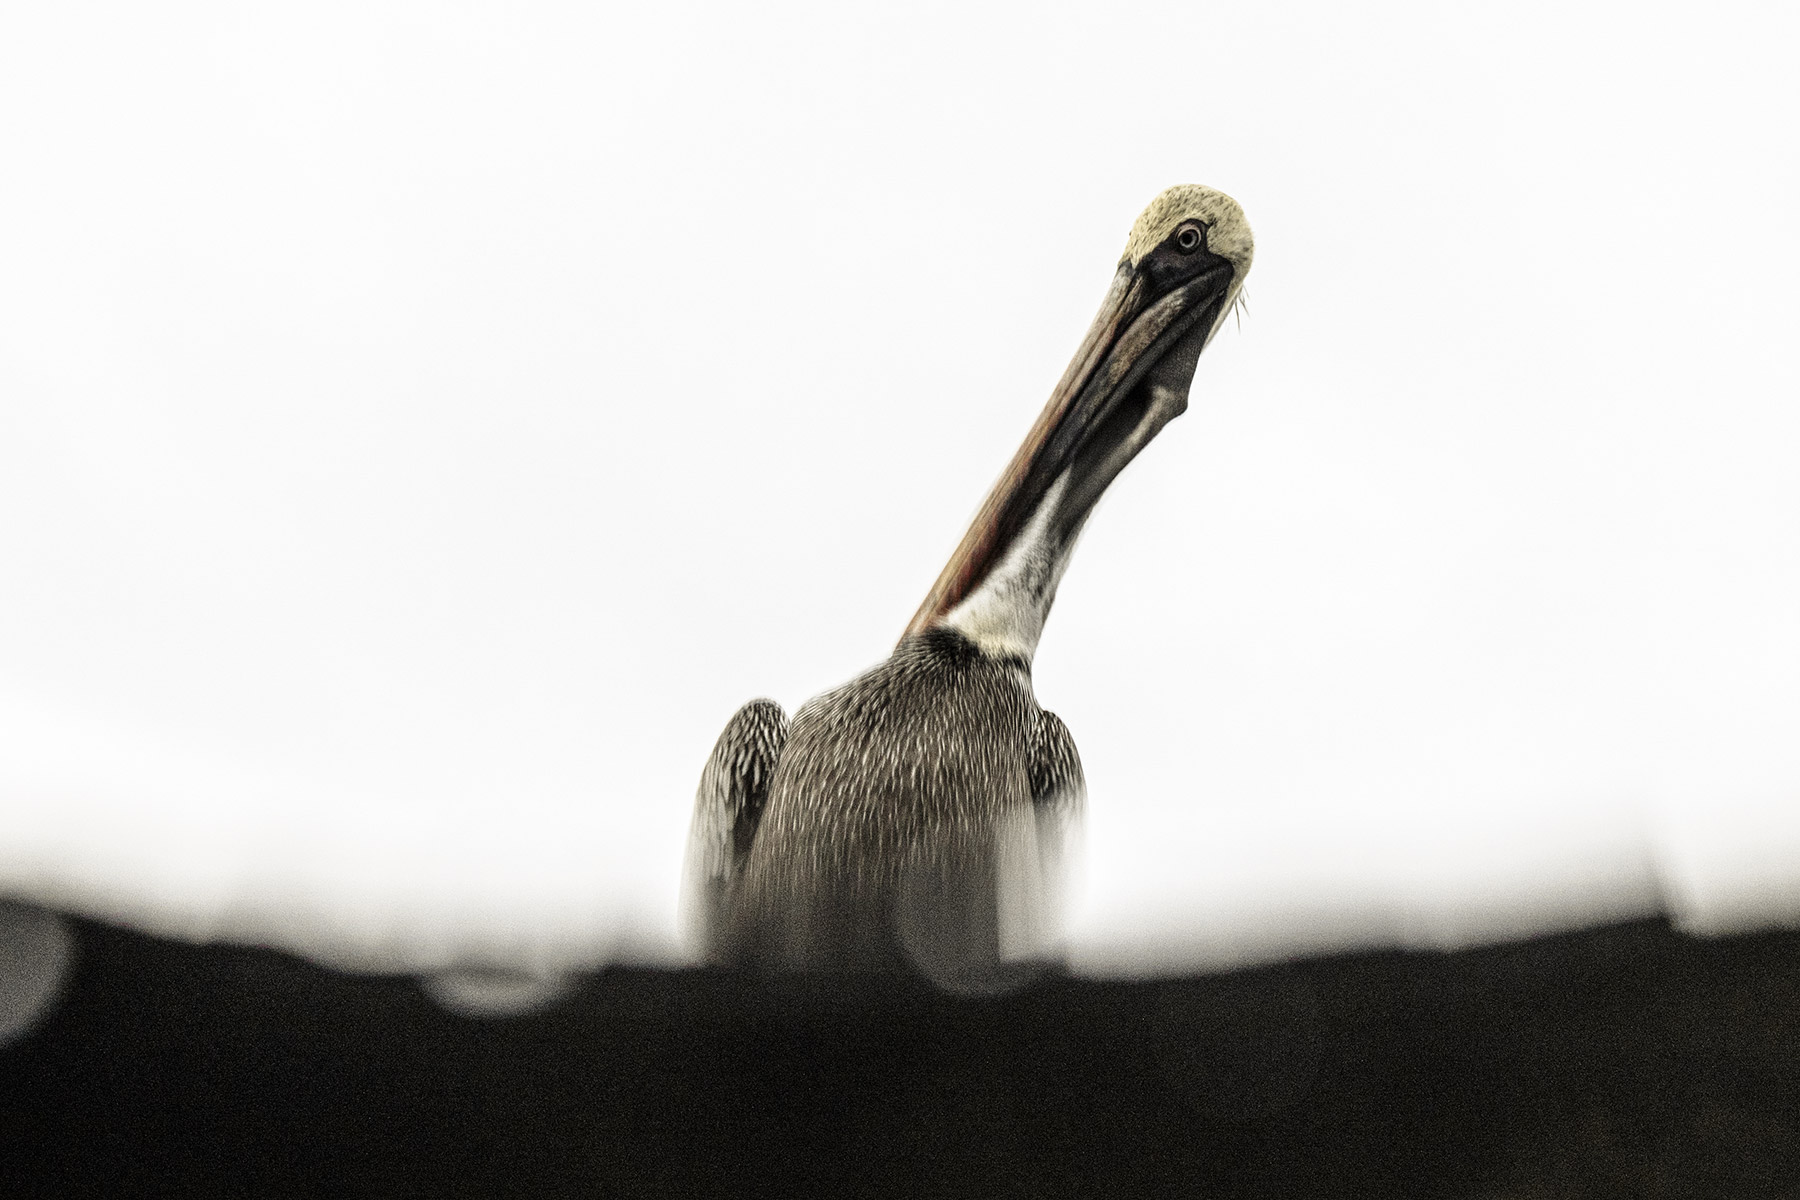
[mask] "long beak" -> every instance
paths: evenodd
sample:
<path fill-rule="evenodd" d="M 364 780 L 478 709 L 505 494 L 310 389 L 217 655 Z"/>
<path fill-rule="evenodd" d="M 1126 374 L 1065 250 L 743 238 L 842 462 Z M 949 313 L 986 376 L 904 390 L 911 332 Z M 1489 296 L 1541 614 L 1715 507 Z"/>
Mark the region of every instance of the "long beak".
<path fill-rule="evenodd" d="M 907 628 L 905 637 L 926 631 L 980 585 L 1041 506 L 1056 480 L 1068 473 L 1070 482 L 1057 495 L 1054 530 L 1071 541 L 1106 486 L 1164 424 L 1185 410 L 1194 364 L 1236 289 L 1231 263 L 1209 255 L 1180 283 L 1161 283 L 1149 273 L 1122 262 L 1096 317 L 1059 384 Z"/>

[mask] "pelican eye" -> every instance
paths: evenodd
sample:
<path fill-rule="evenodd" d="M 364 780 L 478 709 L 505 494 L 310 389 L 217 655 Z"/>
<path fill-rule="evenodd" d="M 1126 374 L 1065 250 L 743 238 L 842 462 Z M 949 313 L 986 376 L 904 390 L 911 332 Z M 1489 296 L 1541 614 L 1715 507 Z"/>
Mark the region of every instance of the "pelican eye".
<path fill-rule="evenodd" d="M 1204 244 L 1205 238 L 1203 229 L 1197 225 L 1186 225 L 1177 232 L 1174 241 L 1177 249 L 1184 254 L 1189 254 L 1200 248 Z"/>

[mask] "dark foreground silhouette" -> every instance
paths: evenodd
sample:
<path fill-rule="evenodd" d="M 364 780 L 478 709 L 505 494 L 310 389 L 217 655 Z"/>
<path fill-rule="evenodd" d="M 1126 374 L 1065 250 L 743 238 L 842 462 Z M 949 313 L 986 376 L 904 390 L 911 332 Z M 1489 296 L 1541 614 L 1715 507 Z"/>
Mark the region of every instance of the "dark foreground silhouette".
<path fill-rule="evenodd" d="M 414 1196 L 749 1195 L 1356 1197 L 1764 1197 L 1800 1195 L 1800 934 L 1695 941 L 1651 921 L 1466 953 L 1370 953 L 1212 977 L 1134 984 L 1047 980 L 1003 998 L 960 999 L 889 981 L 759 980 L 711 972 L 604 971 L 537 1016 L 477 1021 L 442 1012 L 408 980 L 343 976 L 276 952 L 179 944 L 82 923 L 77 968 L 57 1009 L 28 1038 L 0 1050 L 0 1196 Z"/>

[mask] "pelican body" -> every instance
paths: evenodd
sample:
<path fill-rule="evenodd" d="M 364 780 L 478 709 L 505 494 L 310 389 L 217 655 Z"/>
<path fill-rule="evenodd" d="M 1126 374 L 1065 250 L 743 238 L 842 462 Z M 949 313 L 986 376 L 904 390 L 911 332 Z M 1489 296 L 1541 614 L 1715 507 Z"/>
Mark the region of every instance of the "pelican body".
<path fill-rule="evenodd" d="M 702 774 L 687 853 L 686 915 L 709 961 L 798 970 L 917 970 L 945 984 L 984 988 L 1054 957 L 1058 883 L 1065 840 L 1086 799 L 1080 759 L 1065 725 L 1035 701 L 1030 669 L 1045 619 L 1081 528 L 1105 488 L 1166 423 L 1184 411 L 1197 359 L 1239 294 L 1254 251 L 1250 230 L 1237 202 L 1213 189 L 1189 184 L 1162 192 L 1136 221 L 1102 308 L 1053 394 L 886 662 L 801 706 L 790 722 L 773 700 L 751 700 L 726 725 Z"/>

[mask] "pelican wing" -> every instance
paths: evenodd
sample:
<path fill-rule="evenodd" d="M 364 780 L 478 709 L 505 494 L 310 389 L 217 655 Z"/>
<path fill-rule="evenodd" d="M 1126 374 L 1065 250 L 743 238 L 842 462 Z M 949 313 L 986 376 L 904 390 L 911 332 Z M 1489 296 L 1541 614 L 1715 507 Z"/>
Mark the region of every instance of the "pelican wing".
<path fill-rule="evenodd" d="M 733 716 L 718 739 L 704 769 L 697 795 L 687 854 L 685 903 L 689 930 L 699 946 L 711 947 L 728 895 L 754 839 L 774 770 L 787 738 L 789 722 L 781 707 L 773 700 L 759 699 L 746 703 Z"/>
<path fill-rule="evenodd" d="M 1079 820 L 1086 798 L 1085 779 L 1078 751 L 1066 725 L 1053 713 L 1045 710 L 1031 733 L 1029 745 L 1029 767 L 1032 796 L 1038 819 L 1040 852 L 1045 856 L 1047 870 L 1060 864 L 1064 841 L 1070 828 Z"/>
<path fill-rule="evenodd" d="M 1067 727 L 1054 713 L 1042 710 L 1028 737 L 1028 768 L 1033 806 L 1036 860 L 1035 903 L 1022 907 L 1013 920 L 1026 952 L 1059 956 L 1066 934 L 1063 924 L 1067 885 L 1067 863 L 1073 835 L 1085 805 L 1086 785 L 1079 754 Z"/>

